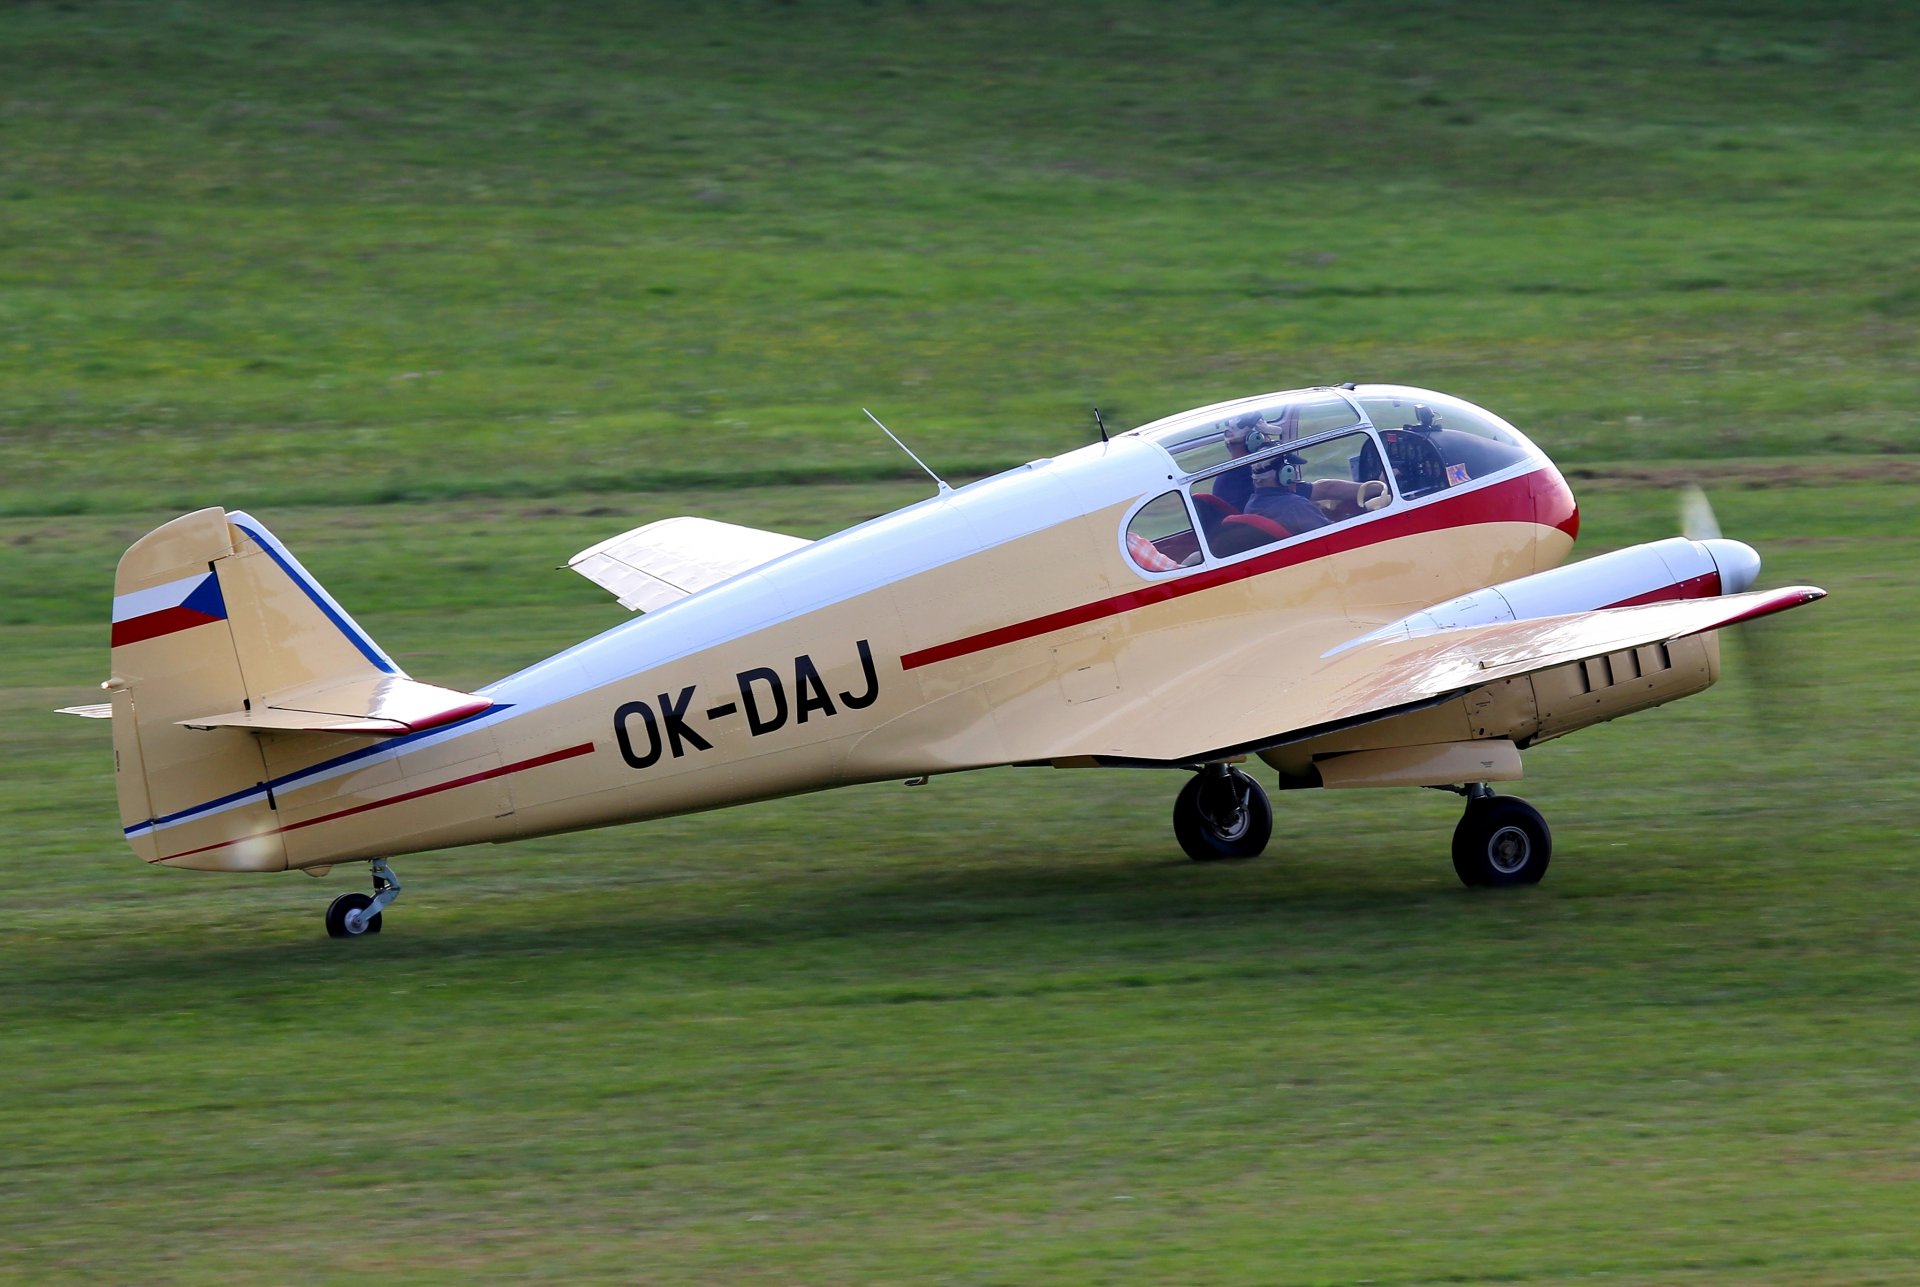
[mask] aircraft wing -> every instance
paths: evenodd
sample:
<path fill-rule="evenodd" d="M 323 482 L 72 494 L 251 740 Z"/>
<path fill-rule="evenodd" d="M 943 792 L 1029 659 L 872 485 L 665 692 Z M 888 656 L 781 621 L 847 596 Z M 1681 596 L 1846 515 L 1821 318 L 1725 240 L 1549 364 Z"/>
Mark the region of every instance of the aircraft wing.
<path fill-rule="evenodd" d="M 1280 746 L 1413 710 L 1494 682 L 1651 644 L 1662 643 L 1792 608 L 1825 596 L 1813 586 L 1668 602 L 1449 629 L 1374 634 L 1311 657 L 1277 663 L 1270 651 L 1231 659 L 1162 693 L 1160 705 L 1169 717 L 1143 729 L 1137 717 L 1121 727 L 1091 730 L 1100 743 L 1082 754 L 1160 762 L 1191 762 Z"/>
<path fill-rule="evenodd" d="M 800 538 L 697 517 L 676 517 L 649 523 L 596 544 L 570 558 L 567 566 L 615 595 L 624 607 L 638 612 L 656 609 L 810 544 Z"/>

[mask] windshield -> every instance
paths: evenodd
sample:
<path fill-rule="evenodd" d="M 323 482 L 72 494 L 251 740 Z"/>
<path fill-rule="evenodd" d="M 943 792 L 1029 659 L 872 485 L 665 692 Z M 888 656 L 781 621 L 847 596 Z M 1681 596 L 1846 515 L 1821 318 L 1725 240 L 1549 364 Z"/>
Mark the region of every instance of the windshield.
<path fill-rule="evenodd" d="M 1533 458 L 1539 453 L 1518 431 L 1493 414 L 1462 400 L 1425 390 L 1393 386 L 1360 386 L 1355 395 L 1370 421 L 1380 432 L 1381 441 L 1402 497 L 1415 498 L 1461 485 Z"/>

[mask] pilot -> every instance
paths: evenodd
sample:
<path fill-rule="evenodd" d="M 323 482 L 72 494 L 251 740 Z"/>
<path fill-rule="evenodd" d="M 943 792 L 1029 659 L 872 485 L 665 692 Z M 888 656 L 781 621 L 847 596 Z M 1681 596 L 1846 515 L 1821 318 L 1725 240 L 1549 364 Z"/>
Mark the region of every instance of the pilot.
<path fill-rule="evenodd" d="M 1223 473 L 1214 479 L 1212 492 L 1242 512 L 1268 518 L 1295 535 L 1359 514 L 1368 504 L 1370 489 L 1364 484 L 1334 477 L 1307 482 L 1300 477 L 1305 463 L 1299 456 L 1288 453 Z M 1298 408 L 1288 407 L 1276 418 L 1269 418 L 1259 411 L 1246 412 L 1229 420 L 1222 436 L 1232 457 L 1240 457 L 1298 436 Z"/>
<path fill-rule="evenodd" d="M 1251 495 L 1242 508 L 1243 512 L 1268 518 L 1294 535 L 1325 526 L 1331 521 L 1329 515 L 1315 502 L 1319 488 L 1336 480 L 1323 480 L 1319 483 L 1306 483 L 1299 478 L 1303 462 L 1299 456 L 1289 453 L 1276 457 L 1270 457 L 1248 468 L 1253 483 Z"/>
<path fill-rule="evenodd" d="M 1252 468 L 1254 489 L 1242 512 L 1269 518 L 1295 535 L 1350 518 L 1385 504 L 1388 492 L 1383 482 L 1359 482 L 1338 478 L 1322 478 L 1307 482 L 1300 477 L 1305 462 L 1297 455 L 1288 453 L 1259 462 Z"/>

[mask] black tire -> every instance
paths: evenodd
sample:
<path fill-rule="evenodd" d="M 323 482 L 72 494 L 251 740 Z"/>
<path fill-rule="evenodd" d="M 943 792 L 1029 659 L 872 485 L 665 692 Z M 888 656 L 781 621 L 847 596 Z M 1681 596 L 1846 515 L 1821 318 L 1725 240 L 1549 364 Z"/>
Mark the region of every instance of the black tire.
<path fill-rule="evenodd" d="M 1455 831 L 1452 846 L 1453 866 L 1461 882 L 1470 887 L 1502 887 L 1537 884 L 1546 873 L 1552 854 L 1552 835 L 1542 814 L 1524 800 L 1513 797 L 1488 797 L 1470 801 Z"/>
<path fill-rule="evenodd" d="M 1177 795 L 1173 813 L 1174 833 L 1182 849 L 1193 860 L 1202 862 L 1256 857 L 1264 850 L 1272 835 L 1272 809 L 1265 792 L 1252 776 L 1232 769 L 1225 784 L 1202 773 L 1195 774 Z"/>
<path fill-rule="evenodd" d="M 327 932 L 331 938 L 348 938 L 356 936 L 356 932 L 348 929 L 347 916 L 350 911 L 363 911 L 372 905 L 373 900 L 370 895 L 358 891 L 339 895 L 330 903 L 325 916 Z M 365 920 L 357 934 L 378 934 L 381 930 L 381 914 L 377 914 Z"/>

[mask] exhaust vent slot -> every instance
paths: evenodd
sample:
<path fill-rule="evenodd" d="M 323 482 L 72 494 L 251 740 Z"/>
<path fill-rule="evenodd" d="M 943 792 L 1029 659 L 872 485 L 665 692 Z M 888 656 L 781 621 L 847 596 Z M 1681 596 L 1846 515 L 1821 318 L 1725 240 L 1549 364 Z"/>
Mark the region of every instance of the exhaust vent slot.
<path fill-rule="evenodd" d="M 1588 659 L 1575 667 L 1582 683 L 1581 693 L 1594 693 L 1670 670 L 1673 664 L 1666 645 L 1658 643 Z"/>

